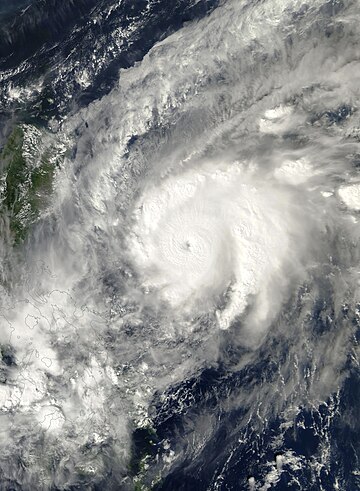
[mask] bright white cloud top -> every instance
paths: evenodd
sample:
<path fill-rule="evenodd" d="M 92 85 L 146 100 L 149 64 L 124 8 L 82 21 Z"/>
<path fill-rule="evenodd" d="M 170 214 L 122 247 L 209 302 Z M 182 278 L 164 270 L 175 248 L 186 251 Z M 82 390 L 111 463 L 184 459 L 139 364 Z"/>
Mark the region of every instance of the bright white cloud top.
<path fill-rule="evenodd" d="M 348 186 L 341 186 L 338 191 L 339 196 L 340 198 L 348 208 L 353 210 L 360 211 L 360 184 L 358 183 L 356 184 L 352 184 Z"/>
<path fill-rule="evenodd" d="M 258 166 L 247 166 L 238 162 L 215 162 L 202 164 L 180 174 L 176 174 L 164 179 L 155 186 L 147 187 L 138 202 L 134 214 L 134 224 L 129 242 L 129 249 L 143 280 L 143 286 L 149 293 L 156 293 L 173 307 L 181 307 L 181 311 L 189 315 L 216 308 L 219 326 L 224 329 L 251 304 L 256 296 L 260 296 L 256 311 L 256 328 L 259 322 L 265 323 L 269 316 L 273 316 L 279 307 L 277 303 L 292 271 L 288 266 L 302 258 L 299 243 L 304 242 L 307 232 L 297 206 L 292 201 L 295 195 L 274 178 L 264 179 Z M 291 260 L 295 250 L 298 255 L 295 261 Z M 273 297 L 279 298 L 274 306 Z"/>
<path fill-rule="evenodd" d="M 359 6 L 352 2 L 266 0 L 262 2 L 227 0 L 197 22 L 189 23 L 155 45 L 143 59 L 131 67 L 120 71 L 118 84 L 105 96 L 65 120 L 59 132 L 69 146 L 68 158 L 57 174 L 50 207 L 28 236 L 21 259 L 0 243 L 1 273 L 8 276 L 0 298 L 0 342 L 16 362 L 3 369 L 9 383 L 1 385 L 0 446 L 4 461 L 9 458 L 9 440 L 23 454 L 30 491 L 37 488 L 43 464 L 37 453 L 39 437 L 49 461 L 45 487 L 55 479 L 63 489 L 76 489 L 79 473 L 98 485 L 97 476 L 107 475 L 109 459 L 119 468 L 117 490 L 128 477 L 134 431 L 152 426 L 157 417 L 176 409 L 184 432 L 183 442 L 159 441 L 162 456 L 152 461 L 154 471 L 144 486 L 152 488 L 152 481 L 173 470 L 182 462 L 195 463 L 222 433 L 221 420 L 229 416 L 232 426 L 223 433 L 235 437 L 226 457 L 250 435 L 263 435 L 268 423 L 276 419 L 280 425 L 274 446 L 295 423 L 299 408 L 310 411 L 325 405 L 330 416 L 315 418 L 332 422 L 339 413 L 328 397 L 337 397 L 350 367 L 358 363 L 354 347 L 359 321 L 360 229 L 356 214 L 360 209 L 359 160 Z M 255 466 L 246 477 L 244 488 L 266 489 L 288 468 L 306 467 L 307 475 L 330 474 L 328 455 L 320 452 L 310 458 L 288 456 L 269 463 L 260 487 Z M 219 376 L 195 388 L 203 373 L 219 370 Z M 317 432 L 328 446 L 329 434 L 323 428 Z M 201 405 L 208 399 L 215 402 L 210 409 Z M 14 457 L 9 473 L 19 464 Z M 60 462 L 54 472 L 51 462 Z"/>

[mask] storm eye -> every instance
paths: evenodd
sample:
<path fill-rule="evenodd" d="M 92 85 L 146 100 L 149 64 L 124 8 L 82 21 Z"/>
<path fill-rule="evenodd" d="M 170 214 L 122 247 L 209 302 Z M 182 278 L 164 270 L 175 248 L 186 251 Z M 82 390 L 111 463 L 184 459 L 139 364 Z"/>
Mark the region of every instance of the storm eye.
<path fill-rule="evenodd" d="M 223 295 L 231 281 L 233 286 L 226 305 L 218 315 L 219 326 L 226 329 L 235 317 L 242 314 L 246 308 L 249 296 L 264 294 L 272 277 L 283 267 L 291 238 L 289 228 L 297 235 L 301 233 L 301 226 L 297 226 L 298 220 L 296 216 L 289 216 L 283 209 L 290 209 L 287 202 L 291 196 L 282 191 L 276 194 L 276 190 L 265 186 L 252 171 L 244 169 L 235 164 L 218 164 L 210 164 L 167 179 L 148 189 L 139 201 L 135 215 L 136 221 L 129 245 L 134 263 L 138 267 L 144 286 L 157 290 L 172 307 L 186 306 L 186 309 L 202 310 L 205 303 L 209 308 L 209 300 Z"/>

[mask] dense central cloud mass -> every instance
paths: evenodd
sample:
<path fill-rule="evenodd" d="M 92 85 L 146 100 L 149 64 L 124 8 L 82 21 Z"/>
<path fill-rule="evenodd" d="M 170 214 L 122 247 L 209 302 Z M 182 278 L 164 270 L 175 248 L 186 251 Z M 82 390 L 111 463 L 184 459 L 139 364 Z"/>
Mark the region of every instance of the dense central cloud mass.
<path fill-rule="evenodd" d="M 149 293 L 159 292 L 161 297 L 174 307 L 181 307 L 182 312 L 189 314 L 222 304 L 216 311 L 220 328 L 227 328 L 234 319 L 245 311 L 251 297 L 260 296 L 256 310 L 256 321 L 252 318 L 254 329 L 262 321 L 262 328 L 277 311 L 289 277 L 293 276 L 301 261 L 311 227 L 309 222 L 305 225 L 303 217 L 308 205 L 303 198 L 299 204 L 299 192 L 289 186 L 285 186 L 272 174 L 266 175 L 259 166 L 234 161 L 206 163 L 162 180 L 158 185 L 146 188 L 134 211 L 134 225 L 128 246 L 143 279 L 143 287 Z"/>
<path fill-rule="evenodd" d="M 308 489 L 310 475 L 318 489 L 327 489 L 321 477 L 331 476 L 331 486 L 352 490 L 355 474 L 334 471 L 340 457 L 329 428 L 339 414 L 335 402 L 348 374 L 357 371 L 360 284 L 359 73 L 359 3 L 322 0 L 261 1 L 226 0 L 197 22 L 190 22 L 155 45 L 136 65 L 120 71 L 118 84 L 110 93 L 62 121 L 57 135 L 67 149 L 65 163 L 56 170 L 51 204 L 31 229 L 20 258 L 1 236 L 1 274 L 5 279 L 0 298 L 0 342 L 3 356 L 0 425 L 1 482 L 17 482 L 23 491 L 80 489 L 131 490 L 142 485 L 147 489 L 201 489 L 267 489 L 280 480 L 284 468 L 290 469 L 295 482 L 303 465 L 301 489 Z M 305 428 L 316 432 L 318 448 L 301 450 L 300 436 L 292 448 L 288 442 L 307 425 L 296 417 L 304 410 L 319 411 L 320 416 Z M 234 466 L 237 484 L 227 487 L 226 476 Z M 273 464 L 277 451 L 291 457 Z M 184 473 L 178 481 L 169 479 L 175 472 Z M 83 80 L 90 74 L 76 65 Z M 323 416 L 325 424 L 319 429 L 316 425 Z M 94 56 L 88 45 L 85 54 Z"/>

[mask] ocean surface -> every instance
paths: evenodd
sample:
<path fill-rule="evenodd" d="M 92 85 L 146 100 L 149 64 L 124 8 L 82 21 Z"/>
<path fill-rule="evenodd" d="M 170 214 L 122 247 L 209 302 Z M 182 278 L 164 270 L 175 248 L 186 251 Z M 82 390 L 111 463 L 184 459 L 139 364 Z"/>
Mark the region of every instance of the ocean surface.
<path fill-rule="evenodd" d="M 354 491 L 360 488 L 359 448 L 360 233 L 360 7 L 358 1 L 324 0 L 96 0 L 1 0 L 0 7 L 0 491 L 46 491 L 240 491 L 244 490 Z"/>

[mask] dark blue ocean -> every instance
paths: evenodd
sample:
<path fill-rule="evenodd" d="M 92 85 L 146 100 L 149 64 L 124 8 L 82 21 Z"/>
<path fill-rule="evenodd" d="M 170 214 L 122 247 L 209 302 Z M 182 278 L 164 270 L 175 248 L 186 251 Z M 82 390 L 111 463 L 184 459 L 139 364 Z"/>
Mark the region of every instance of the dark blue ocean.
<path fill-rule="evenodd" d="M 105 491 L 109 490 L 206 491 L 246 490 L 353 491 L 360 489 L 359 252 L 360 177 L 359 4 L 351 0 L 290 0 L 0 0 L 0 353 L 0 491 Z M 21 240 L 14 239 L 14 218 L 24 231 Z M 36 187 L 51 167 L 51 184 Z"/>

